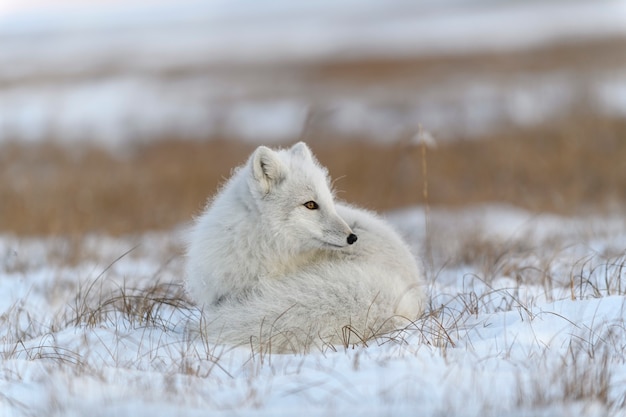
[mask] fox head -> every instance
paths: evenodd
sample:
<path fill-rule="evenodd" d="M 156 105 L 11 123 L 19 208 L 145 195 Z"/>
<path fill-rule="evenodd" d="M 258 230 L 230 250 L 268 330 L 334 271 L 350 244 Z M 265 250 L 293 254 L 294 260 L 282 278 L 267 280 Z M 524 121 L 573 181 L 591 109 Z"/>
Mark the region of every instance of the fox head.
<path fill-rule="evenodd" d="M 339 249 L 353 244 L 357 241 L 357 237 L 345 221 L 337 214 L 327 170 L 320 165 L 314 157 L 306 144 L 300 142 L 287 150 L 274 151 L 264 146 L 258 147 L 248 161 L 248 187 L 253 196 L 253 210 L 258 211 L 262 225 L 270 234 L 268 238 L 278 240 L 292 251 L 319 249 Z"/>

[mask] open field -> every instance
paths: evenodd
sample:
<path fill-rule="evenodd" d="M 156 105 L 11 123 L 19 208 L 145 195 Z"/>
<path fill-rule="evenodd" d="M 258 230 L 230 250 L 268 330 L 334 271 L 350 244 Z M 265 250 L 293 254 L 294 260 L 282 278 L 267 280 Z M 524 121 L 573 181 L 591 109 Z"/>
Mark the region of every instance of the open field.
<path fill-rule="evenodd" d="M 479 206 L 457 210 L 431 209 L 429 216 L 419 207 L 387 215 L 426 262 L 429 304 L 426 314 L 396 334 L 303 355 L 278 355 L 210 344 L 199 326 L 202 311 L 188 301 L 183 291 L 180 231 L 154 232 L 116 238 L 92 234 L 78 238 L 30 238 L 0 235 L 0 414 L 4 416 L 186 416 L 207 415 L 272 416 L 302 413 L 313 416 L 351 415 L 568 416 L 623 416 L 626 405 L 626 325 L 624 319 L 626 284 L 626 222 L 619 216 L 565 218 L 496 206 Z M 423 228 L 428 217 L 429 235 Z"/>
<path fill-rule="evenodd" d="M 201 308 L 190 303 L 184 291 L 182 245 L 183 226 L 236 165 L 244 161 L 253 146 L 236 141 L 166 141 L 137 147 L 121 157 L 95 147 L 63 147 L 49 143 L 31 145 L 5 144 L 1 153 L 0 198 L 0 360 L 0 414 L 8 416 L 158 415 L 163 416 L 226 415 L 261 416 L 291 415 L 305 408 L 309 415 L 327 416 L 351 414 L 501 416 L 623 416 L 626 405 L 625 309 L 626 285 L 626 221 L 620 208 L 626 198 L 624 120 L 579 117 L 545 127 L 505 132 L 478 140 L 455 141 L 428 148 L 406 141 L 390 145 L 318 139 L 312 132 L 307 138 L 321 161 L 330 168 L 340 198 L 383 211 L 425 262 L 430 303 L 425 315 L 395 334 L 303 355 L 278 355 L 210 344 L 202 330 Z"/>
<path fill-rule="evenodd" d="M 426 202 L 434 206 L 454 206 L 490 202 L 504 202 L 535 211 L 568 214 L 579 214 L 591 211 L 614 212 L 626 203 L 626 120 L 593 117 L 582 114 L 542 127 L 504 130 L 478 140 L 464 140 L 440 143 L 436 147 L 425 149 L 406 140 L 391 144 L 379 144 L 347 138 L 321 138 L 312 133 L 305 137 L 322 163 L 328 167 L 340 198 L 381 212 Z M 149 230 L 165 230 L 187 221 L 202 208 L 206 200 L 229 175 L 232 168 L 244 162 L 254 146 L 226 139 L 206 142 L 172 140 L 140 145 L 122 157 L 116 156 L 94 146 L 75 145 L 71 150 L 48 142 L 34 145 L 4 144 L 0 152 L 0 232 L 33 235 L 59 235 L 97 232 L 116 235 Z M 428 201 L 424 198 L 425 178 L 427 183 Z"/>
<path fill-rule="evenodd" d="M 6 62 L 19 62 L 30 71 L 18 72 L 10 64 L 0 74 L 0 232 L 22 235 L 80 235 L 88 231 L 115 235 L 152 230 L 167 230 L 192 218 L 236 166 L 244 162 L 256 143 L 292 143 L 300 138 L 307 141 L 334 178 L 339 198 L 376 210 L 385 211 L 419 204 L 459 207 L 469 204 L 503 202 L 534 211 L 572 215 L 590 212 L 619 212 L 626 201 L 626 147 L 625 90 L 626 42 L 619 32 L 548 42 L 554 22 L 541 27 L 547 42 L 527 45 L 523 32 L 510 33 L 511 48 L 490 48 L 492 38 L 468 23 L 449 35 L 437 26 L 423 28 L 430 37 L 413 40 L 427 49 L 403 54 L 393 42 L 385 53 L 356 49 L 353 55 L 336 54 L 331 46 L 319 59 L 291 57 L 288 45 L 264 43 L 282 58 L 276 61 L 254 60 L 253 50 L 241 49 L 242 61 L 229 59 L 226 49 L 224 60 L 210 61 L 193 49 L 211 38 L 172 51 L 139 34 L 144 30 L 161 39 L 153 26 L 130 20 L 112 38 L 96 36 L 99 31 L 86 25 L 84 41 L 68 35 L 54 19 L 40 24 L 54 36 L 49 46 L 33 37 L 12 35 Z M 517 14 L 532 5 L 502 4 L 502 17 L 489 13 L 488 3 L 427 9 L 444 25 L 460 11 L 470 21 L 483 15 L 493 25 L 505 17 L 512 29 L 534 15 Z M 429 49 L 428 39 L 456 45 L 463 30 L 476 35 L 477 51 Z M 425 149 L 411 141 L 421 126 L 436 137 L 436 147 Z M 197 15 L 210 21 L 212 13 L 194 3 L 177 11 L 181 18 Z M 191 20 L 198 33 L 172 30 L 182 41 L 217 28 Z M 328 29 L 339 31 L 337 41 L 354 42 L 335 20 Z M 407 8 L 411 19 L 430 20 L 417 6 Z M 129 35 L 129 50 L 116 48 L 115 37 Z M 82 61 L 80 66 L 68 66 L 57 50 Z M 378 17 L 376 0 L 363 9 L 364 16 Z M 167 8 L 154 15 L 169 29 Z M 613 4 L 596 11 L 611 21 Z M 249 32 L 241 39 L 229 31 L 221 35 L 247 44 Z M 559 13 L 564 30 L 574 15 Z M 340 18 L 350 23 L 354 13 L 340 10 Z M 147 50 L 165 59 L 150 60 L 142 51 Z M 579 1 L 571 10 L 586 11 L 587 5 Z M 46 66 L 29 62 L 49 57 Z M 329 16 L 322 13 L 314 17 L 324 23 Z M 102 19 L 105 28 L 119 21 Z M 392 21 L 399 17 L 397 10 L 386 17 Z M 298 8 L 286 8 L 299 19 Z M 231 19 L 243 19 L 233 8 Z M 260 24 L 277 26 L 271 19 Z M 559 2 L 542 7 L 562 7 Z"/>
<path fill-rule="evenodd" d="M 623 2 L 545 1 L 517 2 L 463 1 L 412 2 L 379 0 L 311 3 L 303 8 L 287 0 L 210 2 L 105 2 L 62 10 L 19 15 L 0 14 L 0 408 L 0 417 L 225 416 L 538 416 L 626 417 L 626 46 Z M 423 259 L 429 304 L 422 317 L 393 333 L 302 354 L 280 355 L 209 343 L 201 306 L 192 304 L 184 289 L 183 237 L 189 221 L 258 144 L 286 145 L 304 139 L 331 173 L 338 198 L 382 213 L 406 239 L 416 257 Z M 419 143 L 432 133 L 435 143 Z"/>

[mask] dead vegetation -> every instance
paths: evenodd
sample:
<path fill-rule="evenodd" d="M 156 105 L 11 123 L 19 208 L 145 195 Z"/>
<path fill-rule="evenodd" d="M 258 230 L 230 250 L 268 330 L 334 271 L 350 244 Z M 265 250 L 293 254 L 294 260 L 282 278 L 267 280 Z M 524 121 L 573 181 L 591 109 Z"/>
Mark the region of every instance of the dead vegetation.
<path fill-rule="evenodd" d="M 202 208 L 205 202 L 230 175 L 232 169 L 245 161 L 254 146 L 223 139 L 203 142 L 169 140 L 138 146 L 122 158 L 93 147 L 80 147 L 71 151 L 51 143 L 35 145 L 5 144 L 0 151 L 0 232 L 24 235 L 66 235 L 98 232 L 115 235 L 152 230 L 164 230 L 187 221 Z M 626 202 L 626 141 L 626 120 L 576 115 L 569 119 L 534 129 L 508 129 L 481 139 L 441 143 L 436 148 L 427 150 L 429 203 L 433 206 L 445 205 L 452 206 L 498 201 L 533 210 L 572 214 L 595 210 L 615 211 Z M 368 208 L 383 211 L 415 204 L 423 204 L 423 157 L 421 148 L 402 142 L 385 145 L 359 141 L 355 138 L 319 138 L 313 132 L 306 137 L 321 162 L 329 168 L 340 198 Z"/>
<path fill-rule="evenodd" d="M 245 405 L 249 399 L 261 407 L 265 398 L 256 385 L 270 373 L 281 372 L 270 342 L 263 350 L 253 350 L 244 365 L 244 378 L 227 357 L 232 348 L 213 344 L 214 335 L 208 334 L 202 312 L 188 301 L 181 285 L 170 277 L 180 274 L 180 264 L 165 261 L 151 276 L 128 276 L 118 264 L 133 260 L 133 248 L 102 265 L 93 278 L 82 276 L 77 288 L 56 279 L 17 302 L 0 316 L 0 358 L 5 361 L 20 360 L 39 363 L 50 374 L 61 372 L 68 378 L 94 378 L 102 384 L 110 382 L 109 366 L 127 370 L 154 372 L 170 381 L 168 395 L 200 389 L 196 377 L 228 386 L 238 379 L 248 378 L 247 397 L 232 399 Z M 320 358 L 342 351 L 351 356 L 356 370 L 369 358 L 362 347 L 386 347 L 391 356 L 414 355 L 425 349 L 450 364 L 463 363 L 461 358 L 473 351 L 477 333 L 489 330 L 490 317 L 497 313 L 513 312 L 532 327 L 542 322 L 542 314 L 559 314 L 535 309 L 536 300 L 550 300 L 571 290 L 575 301 L 625 294 L 626 264 L 624 254 L 610 255 L 598 254 L 573 259 L 558 245 L 543 252 L 538 260 L 528 256 L 530 243 L 512 242 L 508 247 L 500 247 L 484 237 L 472 252 L 451 270 L 469 263 L 472 272 L 457 278 L 464 284 L 441 282 L 436 275 L 429 284 L 431 305 L 423 316 L 393 333 L 362 332 L 346 324 L 342 345 L 323 346 Z M 494 408 L 499 411 L 509 401 L 518 410 L 549 410 L 563 406 L 574 413 L 590 407 L 612 413 L 624 407 L 623 382 L 615 379 L 616 365 L 622 366 L 626 361 L 623 352 L 624 320 L 604 322 L 599 314 L 597 322 L 589 327 L 570 322 L 574 331 L 567 346 L 541 344 L 527 352 L 513 339 L 479 360 L 480 365 L 499 360 L 499 367 L 514 367 L 519 373 L 510 398 Z M 29 298 L 37 295 L 37 291 L 53 292 L 64 299 L 56 312 L 43 313 L 34 310 Z M 18 400 L 9 396 L 0 400 L 16 405 Z M 25 265 L 19 274 L 28 274 L 32 266 Z M 484 403 L 484 410 L 488 415 L 490 404 Z M 557 280 L 546 278 L 551 274 L 558 276 Z M 296 357 L 295 361 L 305 361 L 305 357 Z"/>
<path fill-rule="evenodd" d="M 381 211 L 427 202 L 424 197 L 425 165 L 427 160 L 428 204 L 457 206 L 486 202 L 505 202 L 533 210 L 571 214 L 594 210 L 619 211 L 626 201 L 626 120 L 618 114 L 612 117 L 601 112 L 596 102 L 582 90 L 598 77 L 621 73 L 625 63 L 623 39 L 600 39 L 560 43 L 521 51 L 446 56 L 394 57 L 331 60 L 299 66 L 218 67 L 189 69 L 163 76 L 167 79 L 212 74 L 233 74 L 244 82 L 248 77 L 272 87 L 262 94 L 252 88 L 246 99 L 295 97 L 315 106 L 339 96 L 368 101 L 372 93 L 383 108 L 407 102 L 421 91 L 419 86 L 452 86 L 457 79 L 489 79 L 496 87 L 514 84 L 521 79 L 539 79 L 548 74 L 574 74 L 580 81 L 580 99 L 537 127 L 508 126 L 477 138 L 451 137 L 426 150 L 402 140 L 406 120 L 388 137 L 369 137 L 373 142 L 325 130 L 323 125 L 308 119 L 302 135 L 334 178 L 341 198 L 365 207 Z M 115 235 L 152 230 L 167 230 L 190 219 L 237 165 L 243 164 L 254 146 L 219 134 L 193 141 L 178 137 L 140 138 L 116 155 L 93 146 L 68 142 L 56 136 L 52 124 L 49 139 L 43 143 L 9 142 L 11 129 L 4 130 L 0 153 L 0 232 L 21 235 L 80 235 L 88 231 Z M 65 79 L 21 80 L 26 85 L 52 85 Z M 85 74 L 86 78 L 113 76 L 114 73 Z M 410 122 L 410 126 L 420 123 L 429 131 L 428 120 Z M 281 84 L 281 77 L 292 81 Z M 405 139 L 417 132 L 407 132 Z"/>

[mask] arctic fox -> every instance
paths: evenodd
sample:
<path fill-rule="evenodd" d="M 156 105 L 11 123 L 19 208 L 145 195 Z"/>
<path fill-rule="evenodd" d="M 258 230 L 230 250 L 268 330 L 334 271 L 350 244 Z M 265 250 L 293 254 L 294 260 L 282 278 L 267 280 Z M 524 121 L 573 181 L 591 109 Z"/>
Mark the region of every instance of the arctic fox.
<path fill-rule="evenodd" d="M 399 235 L 385 222 L 373 213 L 335 201 L 327 170 L 318 163 L 305 143 L 300 142 L 289 149 L 275 151 L 263 146 L 257 147 L 245 165 L 239 167 L 196 220 L 188 235 L 186 276 L 188 293 L 203 308 L 205 329 L 215 343 L 250 344 L 255 348 L 270 348 L 275 352 L 305 352 L 316 346 L 322 348 L 332 345 L 350 345 L 405 325 L 416 319 L 423 310 L 425 301 L 422 270 Z"/>

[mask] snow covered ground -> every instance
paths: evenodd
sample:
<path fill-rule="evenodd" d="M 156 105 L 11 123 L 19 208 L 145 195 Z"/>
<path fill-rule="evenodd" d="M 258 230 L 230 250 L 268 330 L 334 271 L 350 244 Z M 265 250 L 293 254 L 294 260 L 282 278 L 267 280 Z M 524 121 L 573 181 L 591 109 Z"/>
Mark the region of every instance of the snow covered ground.
<path fill-rule="evenodd" d="M 299 136 L 312 111 L 319 126 L 334 133 L 390 140 L 420 124 L 441 138 L 480 135 L 504 122 L 528 126 L 563 115 L 582 102 L 604 115 L 626 115 L 624 60 L 619 45 L 606 53 L 607 59 L 596 59 L 597 48 L 583 49 L 575 62 L 530 71 L 524 63 L 495 73 L 489 60 L 473 71 L 453 64 L 442 72 L 438 66 L 424 76 L 414 80 L 412 67 L 404 70 L 393 81 L 359 84 L 315 77 L 317 65 L 365 60 L 399 60 L 518 52 L 535 48 L 622 39 L 626 36 L 626 3 L 622 1 L 527 1 L 451 0 L 439 1 L 327 0 L 308 3 L 274 0 L 257 3 L 245 0 L 231 1 L 164 1 L 92 2 L 0 12 L 0 142 L 9 140 L 38 141 L 51 139 L 65 141 L 92 141 L 114 147 L 133 141 L 167 137 L 204 138 L 214 136 L 279 142 Z"/>
<path fill-rule="evenodd" d="M 479 206 L 456 210 L 431 210 L 428 217 L 421 207 L 387 214 L 426 261 L 431 302 L 427 314 L 392 339 L 372 340 L 368 346 L 340 347 L 306 355 L 275 355 L 208 344 L 202 334 L 187 331 L 188 325 L 200 321 L 200 312 L 185 301 L 182 291 L 182 260 L 178 238 L 183 229 L 118 238 L 91 235 L 80 239 L 0 237 L 0 416 L 193 416 L 197 415 L 278 416 L 308 415 L 537 416 L 626 416 L 626 218 L 568 218 L 533 214 L 509 207 Z"/>

